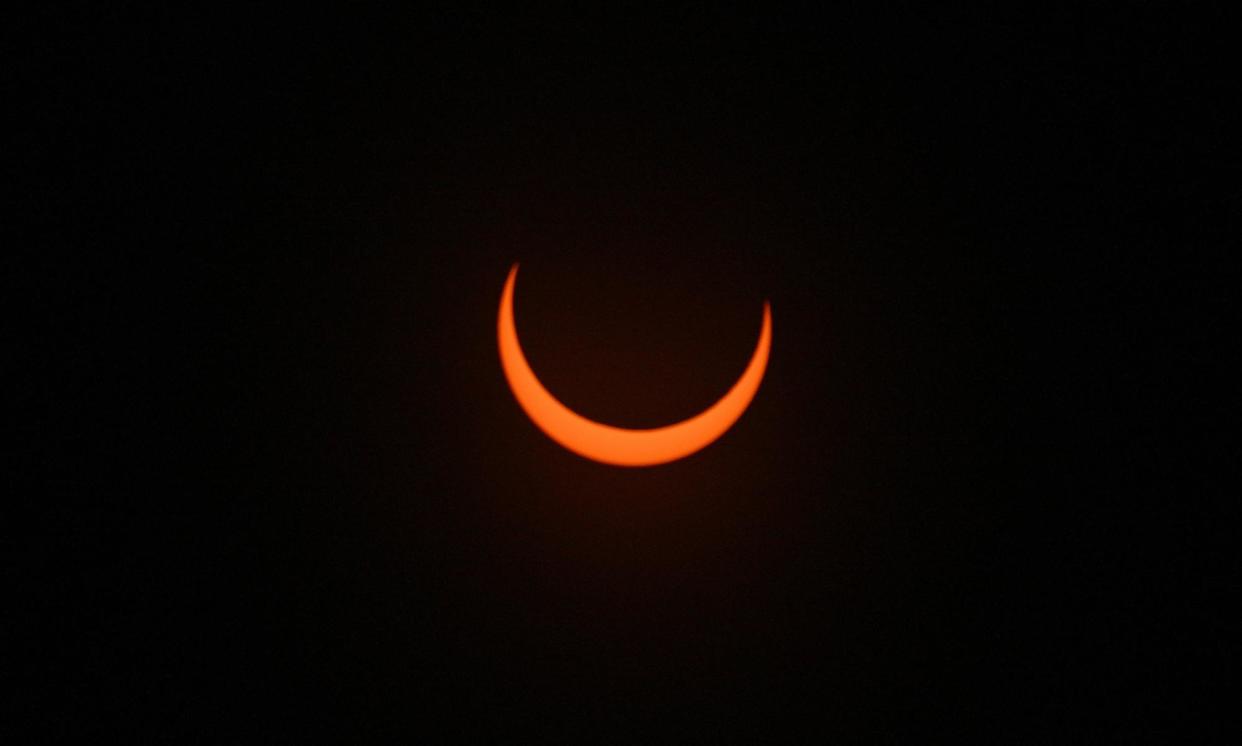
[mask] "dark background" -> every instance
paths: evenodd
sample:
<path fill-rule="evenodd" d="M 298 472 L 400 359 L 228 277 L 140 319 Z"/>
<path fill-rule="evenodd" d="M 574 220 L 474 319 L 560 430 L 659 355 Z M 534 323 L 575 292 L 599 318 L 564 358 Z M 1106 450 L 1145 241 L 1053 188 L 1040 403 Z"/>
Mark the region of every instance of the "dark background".
<path fill-rule="evenodd" d="M 30 13 L 5 32 L 10 119 L 11 292 L 23 323 L 8 356 L 22 383 L 9 390 L 16 509 L 5 528 L 18 559 L 5 570 L 17 589 L 5 617 L 10 725 L 50 738 L 115 731 L 193 742 L 420 737 L 752 741 L 801 730 L 818 738 L 907 742 L 919 735 L 1163 740 L 1224 733 L 1220 697 L 1238 670 L 1223 600 L 1238 587 L 1222 442 L 1226 406 L 1211 390 L 1236 279 L 1225 267 L 1239 224 L 1238 148 L 1222 18 L 1180 16 L 1148 4 L 1112 15 L 882 18 L 671 11 L 648 17 L 506 17 L 458 11 L 381 18 L 290 13 Z M 658 426 L 696 413 L 723 394 L 748 360 L 766 298 L 773 306 L 772 360 L 756 400 L 732 430 L 702 453 L 659 468 L 622 470 L 579 459 L 542 436 L 517 408 L 500 372 L 493 335 L 501 283 L 518 260 L 517 324 L 532 365 L 553 392 L 582 414 L 625 427 Z"/>

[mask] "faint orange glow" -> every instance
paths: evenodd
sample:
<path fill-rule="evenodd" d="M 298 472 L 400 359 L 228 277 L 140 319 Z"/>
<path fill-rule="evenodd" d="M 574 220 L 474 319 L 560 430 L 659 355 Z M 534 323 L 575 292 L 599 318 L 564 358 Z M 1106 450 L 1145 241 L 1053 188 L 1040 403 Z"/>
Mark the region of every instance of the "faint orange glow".
<path fill-rule="evenodd" d="M 761 333 L 752 357 L 741 377 L 721 399 L 700 414 L 675 424 L 653 429 L 624 429 L 598 423 L 578 415 L 551 395 L 532 372 L 519 344 L 513 315 L 513 297 L 518 266 L 514 264 L 503 288 L 498 321 L 498 338 L 501 363 L 508 382 L 520 406 L 540 429 L 560 445 L 582 456 L 605 463 L 622 466 L 646 466 L 669 462 L 690 455 L 713 442 L 732 426 L 751 402 L 762 380 L 768 359 L 771 335 L 771 317 L 769 304 L 765 302 Z"/>

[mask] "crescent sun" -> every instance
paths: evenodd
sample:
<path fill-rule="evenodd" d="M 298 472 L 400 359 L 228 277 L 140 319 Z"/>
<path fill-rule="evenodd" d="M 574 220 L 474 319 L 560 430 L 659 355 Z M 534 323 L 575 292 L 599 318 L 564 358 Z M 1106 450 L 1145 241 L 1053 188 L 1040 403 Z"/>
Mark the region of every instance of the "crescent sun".
<path fill-rule="evenodd" d="M 771 341 L 771 315 L 769 305 L 765 300 L 761 332 L 750 361 L 741 376 L 724 396 L 701 413 L 677 423 L 652 429 L 626 429 L 595 422 L 576 413 L 557 400 L 540 382 L 530 367 L 519 344 L 513 313 L 513 298 L 518 267 L 516 263 L 510 270 L 502 293 L 498 321 L 498 341 L 501 364 L 508 383 L 521 408 L 546 435 L 568 450 L 595 461 L 620 466 L 647 466 L 670 462 L 694 453 L 715 441 L 737 421 L 751 402 L 765 373 Z"/>

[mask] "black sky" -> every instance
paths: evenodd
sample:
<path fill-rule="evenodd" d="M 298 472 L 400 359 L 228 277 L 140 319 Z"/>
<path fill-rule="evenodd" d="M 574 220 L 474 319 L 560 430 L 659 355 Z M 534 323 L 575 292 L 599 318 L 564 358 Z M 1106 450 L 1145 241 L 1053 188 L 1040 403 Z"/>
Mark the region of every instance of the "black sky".
<path fill-rule="evenodd" d="M 926 16 L 906 19 L 667 11 L 658 17 L 506 18 L 458 11 L 380 18 L 301 13 L 60 16 L 50 10 L 15 27 L 16 209 L 16 292 L 30 331 L 15 340 L 15 465 L 36 487 L 8 528 L 20 548 L 7 645 L 21 652 L 12 722 L 50 737 L 118 731 L 184 741 L 560 738 L 571 740 L 758 740 L 800 731 L 824 740 L 908 741 L 927 734 L 1108 740 L 1224 733 L 1213 681 L 1236 669 L 1230 627 L 1218 604 L 1238 583 L 1222 481 L 1224 415 L 1209 395 L 1233 288 L 1223 260 L 1238 227 L 1238 152 L 1218 19 L 1182 17 L 1147 5 L 1110 18 Z M 757 399 L 733 429 L 703 453 L 661 468 L 622 471 L 579 459 L 543 437 L 517 408 L 500 374 L 493 333 L 501 283 L 519 260 L 518 327 L 533 366 L 554 393 L 583 414 L 623 426 L 651 427 L 696 413 L 726 390 L 751 352 L 765 298 L 775 317 L 771 364 Z"/>

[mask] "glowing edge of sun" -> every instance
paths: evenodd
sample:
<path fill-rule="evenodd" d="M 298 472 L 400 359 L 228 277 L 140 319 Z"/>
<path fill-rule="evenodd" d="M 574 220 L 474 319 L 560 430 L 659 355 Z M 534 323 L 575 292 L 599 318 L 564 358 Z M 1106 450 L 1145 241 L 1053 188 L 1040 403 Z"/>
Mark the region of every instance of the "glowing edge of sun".
<path fill-rule="evenodd" d="M 676 460 L 697 452 L 716 440 L 736 422 L 751 402 L 765 373 L 771 342 L 771 316 L 769 303 L 765 301 L 761 333 L 751 359 L 742 375 L 725 395 L 708 409 L 684 421 L 654 429 L 625 429 L 598 423 L 576 413 L 557 400 L 540 382 L 530 367 L 519 344 L 513 313 L 513 298 L 518 265 L 514 264 L 509 273 L 502 293 L 498 321 L 498 342 L 502 367 L 509 385 L 521 407 L 535 424 L 552 439 L 569 450 L 587 458 L 612 465 L 632 467 L 656 465 Z"/>

